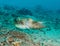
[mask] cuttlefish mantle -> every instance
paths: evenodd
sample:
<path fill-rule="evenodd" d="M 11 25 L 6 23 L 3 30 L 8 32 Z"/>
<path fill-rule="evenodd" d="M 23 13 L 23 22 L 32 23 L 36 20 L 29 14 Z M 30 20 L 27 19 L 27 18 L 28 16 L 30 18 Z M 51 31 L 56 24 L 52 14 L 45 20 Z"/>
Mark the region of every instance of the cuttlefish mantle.
<path fill-rule="evenodd" d="M 23 18 L 25 19 L 20 19 L 16 20 L 15 25 L 17 28 L 24 29 L 40 29 L 45 27 L 43 24 L 43 22 L 35 21 L 33 19 L 29 18 Z"/>

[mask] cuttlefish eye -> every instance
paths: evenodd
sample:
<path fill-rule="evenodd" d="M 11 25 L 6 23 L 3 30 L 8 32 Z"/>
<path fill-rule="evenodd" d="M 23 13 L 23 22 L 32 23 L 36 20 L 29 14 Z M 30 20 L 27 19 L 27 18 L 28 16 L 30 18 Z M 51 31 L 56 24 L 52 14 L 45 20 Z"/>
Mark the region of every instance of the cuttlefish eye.
<path fill-rule="evenodd" d="M 17 23 L 21 24 L 24 24 L 24 21 L 21 20 Z"/>

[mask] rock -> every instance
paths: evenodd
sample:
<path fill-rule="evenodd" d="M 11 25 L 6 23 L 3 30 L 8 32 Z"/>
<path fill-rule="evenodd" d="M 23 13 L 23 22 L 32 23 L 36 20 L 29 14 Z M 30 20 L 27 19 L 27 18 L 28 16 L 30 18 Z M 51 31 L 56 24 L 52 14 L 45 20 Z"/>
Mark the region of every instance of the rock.
<path fill-rule="evenodd" d="M 23 8 L 19 10 L 18 9 L 18 14 L 25 15 L 32 15 L 32 13 L 29 9 Z"/>

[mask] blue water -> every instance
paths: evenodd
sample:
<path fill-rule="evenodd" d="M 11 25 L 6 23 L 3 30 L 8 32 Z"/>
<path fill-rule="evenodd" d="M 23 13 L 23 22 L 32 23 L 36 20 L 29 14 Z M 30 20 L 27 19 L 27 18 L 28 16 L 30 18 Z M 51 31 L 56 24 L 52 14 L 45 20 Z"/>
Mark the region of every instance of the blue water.
<path fill-rule="evenodd" d="M 43 7 L 47 9 L 51 9 L 54 10 L 52 9 L 57 10 L 55 9 L 60 9 L 60 0 L 32 0 L 34 1 L 30 0 L 16 0 L 18 1 L 14 0 L 13 1 L 11 0 L 0 0 L 1 7 L 3 5 L 7 5 L 5 4 L 14 6 L 19 7 L 30 7 L 28 8 L 33 7 L 37 5 L 41 5 Z"/>
<path fill-rule="evenodd" d="M 0 0 L 0 30 L 6 28 L 8 28 L 10 30 L 17 29 L 23 32 L 27 33 L 33 37 L 31 38 L 36 37 L 36 39 L 40 38 L 40 35 L 43 39 L 48 40 L 49 39 L 58 40 L 59 39 L 60 41 L 60 0 Z M 32 18 L 33 20 L 40 21 L 44 22 L 44 25 L 47 27 L 42 29 L 36 30 L 30 29 L 26 30 L 28 29 L 24 30 L 20 29 L 15 27 L 13 20 L 18 16 L 20 16 L 22 18 Z M 25 8 L 31 11 L 32 11 L 32 15 L 30 15 L 30 12 L 25 13 L 27 12 L 26 11 L 24 12 L 23 10 L 23 13 L 21 11 L 21 15 L 22 14 L 27 14 L 23 16 L 18 14 L 17 12 L 19 12 L 17 11 L 23 8 Z M 5 31 L 0 31 L 0 34 L 5 34 L 3 33 L 9 32 L 7 31 L 3 32 Z M 11 16 L 12 12 L 14 14 L 15 15 Z M 4 8 L 5 5 L 5 10 Z M 6 13 L 7 13 L 7 14 L 6 15 Z"/>

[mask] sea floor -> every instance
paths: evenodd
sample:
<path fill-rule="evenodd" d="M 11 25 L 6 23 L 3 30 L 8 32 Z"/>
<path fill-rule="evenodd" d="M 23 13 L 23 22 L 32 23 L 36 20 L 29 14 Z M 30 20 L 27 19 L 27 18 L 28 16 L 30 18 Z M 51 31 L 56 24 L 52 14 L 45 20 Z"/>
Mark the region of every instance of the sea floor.
<path fill-rule="evenodd" d="M 41 15 L 37 13 L 37 14 L 33 12 L 35 14 L 31 16 L 29 15 L 21 15 L 18 13 L 17 15 L 17 11 L 19 10 L 4 10 L 3 8 L 1 9 L 0 10 L 0 46 L 60 46 L 60 18 L 56 18 L 58 19 L 48 16 L 48 18 L 46 14 L 45 15 Z M 16 27 L 15 27 L 14 23 L 15 25 L 14 20 L 14 19 L 18 17 L 24 18 L 28 18 L 28 17 L 38 21 L 42 21 L 43 23 L 46 27 L 41 29 L 20 29 Z M 58 15 L 57 13 L 56 15 Z M 27 14 L 27 13 L 26 12 L 26 14 Z M 30 14 L 30 13 L 29 12 L 29 14 Z"/>

